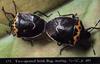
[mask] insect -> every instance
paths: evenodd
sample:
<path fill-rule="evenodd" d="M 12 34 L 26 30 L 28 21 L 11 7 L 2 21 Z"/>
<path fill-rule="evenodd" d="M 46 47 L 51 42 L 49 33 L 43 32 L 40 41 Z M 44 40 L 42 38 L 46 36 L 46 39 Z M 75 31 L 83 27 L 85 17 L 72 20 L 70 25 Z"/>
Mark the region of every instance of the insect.
<path fill-rule="evenodd" d="M 57 41 L 57 45 L 62 46 L 60 45 L 65 45 L 63 46 L 65 47 L 61 48 L 60 53 L 61 56 L 62 51 L 66 48 L 84 47 L 84 49 L 87 49 L 91 44 L 89 42 L 91 35 L 91 33 L 90 32 L 94 29 L 100 29 L 100 28 L 97 28 L 96 25 L 97 26 L 100 21 L 100 19 L 95 26 L 95 27 L 91 27 L 86 29 L 84 27 L 80 19 L 79 18 L 78 16 L 77 18 L 77 14 L 70 14 L 64 15 L 60 15 L 59 11 L 58 13 L 60 17 L 57 17 L 49 21 L 46 25 L 46 34 L 53 40 Z M 94 48 L 93 50 L 94 54 L 96 54 Z"/>
<path fill-rule="evenodd" d="M 35 14 L 40 14 L 45 16 L 48 17 L 50 16 L 43 13 L 44 12 L 37 11 L 32 14 L 33 13 L 19 12 L 18 14 L 17 9 L 17 8 L 14 0 L 12 1 L 15 9 L 15 15 L 11 13 L 5 11 L 4 7 L 2 7 L 2 11 L 3 11 L 5 16 L 8 20 L 9 22 L 9 26 L 11 30 L 9 33 L 7 30 L 8 33 L 13 35 L 14 36 L 20 37 L 21 38 L 25 40 L 28 40 L 32 42 L 32 39 L 37 37 L 43 33 L 45 28 L 46 23 L 44 19 L 41 18 L 37 15 Z"/>

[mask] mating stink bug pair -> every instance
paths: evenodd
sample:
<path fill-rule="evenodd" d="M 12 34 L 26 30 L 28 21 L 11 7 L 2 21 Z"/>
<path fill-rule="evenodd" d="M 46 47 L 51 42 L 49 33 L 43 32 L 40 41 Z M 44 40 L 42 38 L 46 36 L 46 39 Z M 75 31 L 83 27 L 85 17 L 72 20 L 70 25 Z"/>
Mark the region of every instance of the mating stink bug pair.
<path fill-rule="evenodd" d="M 88 43 L 91 35 L 90 32 L 94 29 L 100 29 L 100 28 L 96 28 L 96 27 L 100 21 L 98 21 L 98 23 L 93 27 L 91 27 L 87 29 L 85 29 L 80 19 L 78 19 L 80 18 L 75 15 L 77 14 L 74 14 L 60 15 L 59 11 L 58 13 L 60 17 L 57 17 L 53 19 L 47 23 L 46 22 L 45 20 L 34 14 L 39 13 L 47 17 L 50 17 L 45 14 L 39 11 L 34 12 L 33 14 L 27 13 L 17 13 L 16 5 L 14 1 L 13 2 L 13 3 L 15 7 L 15 13 L 16 11 L 15 15 L 11 13 L 6 12 L 4 9 L 4 7 L 2 7 L 2 9 L 6 17 L 9 21 L 9 26 L 11 29 L 10 33 L 12 33 L 14 37 L 15 36 L 20 37 L 27 40 L 27 39 L 31 41 L 32 41 L 32 39 L 40 35 L 44 32 L 53 40 L 56 40 L 58 45 L 60 46 L 61 45 L 65 45 L 62 49 L 61 47 L 60 53 L 61 55 L 62 50 L 67 47 L 74 47 L 72 48 L 79 46 L 84 46 L 85 49 L 86 46 L 84 45 L 88 45 L 87 46 L 91 43 Z M 7 16 L 10 15 L 14 18 L 12 19 L 11 19 Z M 95 55 L 95 52 L 93 48 L 94 53 Z"/>

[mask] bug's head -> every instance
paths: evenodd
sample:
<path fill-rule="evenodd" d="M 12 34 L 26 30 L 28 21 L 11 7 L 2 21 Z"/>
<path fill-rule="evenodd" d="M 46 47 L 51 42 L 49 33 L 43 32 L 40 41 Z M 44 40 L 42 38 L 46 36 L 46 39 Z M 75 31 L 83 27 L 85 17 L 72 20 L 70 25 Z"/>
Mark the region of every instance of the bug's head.
<path fill-rule="evenodd" d="M 11 32 L 13 36 L 16 36 L 18 31 L 18 29 L 16 25 L 16 23 L 18 20 L 18 14 L 13 18 L 12 22 L 9 22 L 9 26 L 11 30 L 10 32 Z"/>
<path fill-rule="evenodd" d="M 9 22 L 9 26 L 11 30 L 9 32 L 7 31 L 9 34 L 11 33 L 15 36 L 18 30 L 16 27 L 16 23 L 17 11 L 16 5 L 14 0 L 12 0 L 15 10 L 15 14 L 8 12 L 7 13 L 2 5 L 2 10 L 5 16 Z"/>

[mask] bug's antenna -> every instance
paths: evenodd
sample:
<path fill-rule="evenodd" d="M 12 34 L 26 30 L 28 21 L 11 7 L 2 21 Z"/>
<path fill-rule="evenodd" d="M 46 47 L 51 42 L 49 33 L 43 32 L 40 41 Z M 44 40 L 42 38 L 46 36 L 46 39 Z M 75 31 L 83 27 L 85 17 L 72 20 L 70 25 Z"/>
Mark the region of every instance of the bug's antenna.
<path fill-rule="evenodd" d="M 12 0 L 15 10 L 15 14 L 17 14 L 17 9 L 16 4 L 14 0 Z"/>
<path fill-rule="evenodd" d="M 3 6 L 2 5 L 2 10 L 5 16 L 10 23 L 11 21 L 7 16 L 7 14 L 12 16 L 14 18 L 15 17 L 12 13 L 6 12 Z"/>
<path fill-rule="evenodd" d="M 6 12 L 3 6 L 2 5 L 2 10 L 5 16 L 9 22 L 10 29 L 11 27 L 12 19 L 11 21 L 7 15 L 10 15 L 14 18 L 15 17 L 12 13 Z M 10 31 L 6 31 L 8 35 L 9 34 L 11 33 L 11 31 L 9 32 Z"/>
<path fill-rule="evenodd" d="M 2 5 L 2 10 L 4 14 L 8 21 L 10 21 L 8 17 L 7 18 L 6 13 L 4 7 Z"/>
<path fill-rule="evenodd" d="M 96 27 L 99 24 L 100 20 L 95 25 L 94 27 L 90 27 L 90 28 L 88 28 L 87 30 L 90 30 L 89 32 L 93 31 L 94 29 L 100 29 L 100 28 L 96 28 Z M 91 30 L 90 29 L 91 29 Z"/>

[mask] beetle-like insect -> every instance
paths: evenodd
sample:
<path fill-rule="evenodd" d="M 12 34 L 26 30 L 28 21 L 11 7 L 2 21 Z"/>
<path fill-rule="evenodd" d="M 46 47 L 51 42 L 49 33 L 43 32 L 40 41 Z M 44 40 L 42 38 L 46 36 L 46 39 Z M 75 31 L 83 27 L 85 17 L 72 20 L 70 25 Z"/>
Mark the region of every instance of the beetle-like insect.
<path fill-rule="evenodd" d="M 15 15 L 11 13 L 5 11 L 4 7 L 2 7 L 2 11 L 4 12 L 5 16 L 8 20 L 9 22 L 9 26 L 11 30 L 11 31 L 7 33 L 13 34 L 13 36 L 21 37 L 22 39 L 27 40 L 29 40 L 32 44 L 32 39 L 39 36 L 40 35 L 44 32 L 45 27 L 46 23 L 45 20 L 36 15 L 36 14 L 40 14 L 45 16 L 48 17 L 49 17 L 49 16 L 39 11 L 34 12 L 33 14 L 31 13 L 20 12 L 20 13 L 17 12 L 17 8 L 14 0 L 12 1 L 15 8 Z"/>
<path fill-rule="evenodd" d="M 65 46 L 62 48 L 61 47 L 60 54 L 61 56 L 61 52 L 67 47 L 67 48 L 72 47 L 72 48 L 79 47 L 77 48 L 81 47 L 85 49 L 87 49 L 91 44 L 90 42 L 89 44 L 90 36 L 91 36 L 90 32 L 94 29 L 100 29 L 100 28 L 96 28 L 96 26 L 97 26 L 100 21 L 100 19 L 98 22 L 95 26 L 95 27 L 91 27 L 87 29 L 85 29 L 80 19 L 79 18 L 78 16 L 77 18 L 77 14 L 70 14 L 64 15 L 60 15 L 59 11 L 58 13 L 60 17 L 57 17 L 53 19 L 46 24 L 46 33 L 52 40 L 56 40 L 58 45 L 60 46 L 63 45 Z M 96 54 L 94 48 L 93 49 L 94 54 Z"/>

